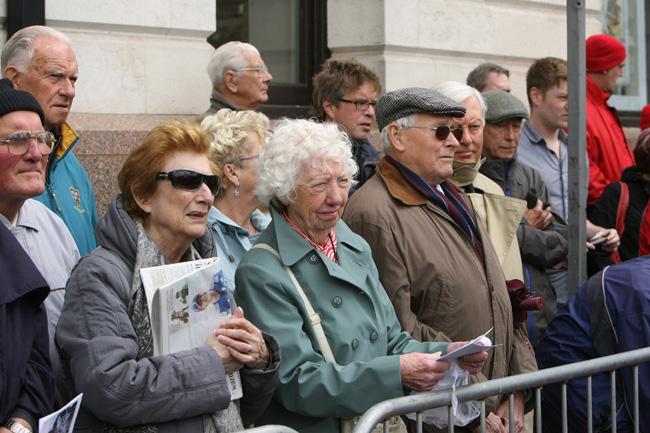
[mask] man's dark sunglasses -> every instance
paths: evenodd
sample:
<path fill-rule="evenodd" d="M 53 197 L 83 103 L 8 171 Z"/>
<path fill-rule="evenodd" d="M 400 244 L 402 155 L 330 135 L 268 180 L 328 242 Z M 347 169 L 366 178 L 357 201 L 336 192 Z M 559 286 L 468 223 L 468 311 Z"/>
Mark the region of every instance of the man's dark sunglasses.
<path fill-rule="evenodd" d="M 436 127 L 426 126 L 406 126 L 408 127 L 401 127 L 405 129 L 411 128 L 422 129 L 427 129 L 434 132 L 436 139 L 443 141 L 447 139 L 451 132 L 459 143 L 463 136 L 463 128 L 457 127 L 451 128 L 447 126 L 440 126 Z"/>
<path fill-rule="evenodd" d="M 190 170 L 182 169 L 166 172 L 161 172 L 157 173 L 156 178 L 158 180 L 169 180 L 174 188 L 181 190 L 192 191 L 197 191 L 202 185 L 204 182 L 208 187 L 213 195 L 217 193 L 219 185 L 219 181 L 217 175 L 207 175 Z"/>

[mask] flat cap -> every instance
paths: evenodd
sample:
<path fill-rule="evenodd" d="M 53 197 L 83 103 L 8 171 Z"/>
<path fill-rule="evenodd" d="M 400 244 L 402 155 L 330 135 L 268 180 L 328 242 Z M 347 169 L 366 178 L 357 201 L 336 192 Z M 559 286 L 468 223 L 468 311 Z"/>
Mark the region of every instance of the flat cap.
<path fill-rule="evenodd" d="M 486 122 L 491 123 L 497 123 L 514 118 L 519 118 L 528 119 L 528 110 L 522 101 L 510 93 L 500 90 L 492 90 L 482 93 L 482 95 L 487 105 L 487 111 L 485 115 Z"/>
<path fill-rule="evenodd" d="M 412 114 L 423 113 L 442 116 L 461 117 L 465 116 L 465 108 L 452 100 L 433 90 L 419 87 L 411 87 L 399 89 L 385 94 L 377 101 L 376 112 L 377 124 L 380 131 L 386 126 L 394 121 Z"/>

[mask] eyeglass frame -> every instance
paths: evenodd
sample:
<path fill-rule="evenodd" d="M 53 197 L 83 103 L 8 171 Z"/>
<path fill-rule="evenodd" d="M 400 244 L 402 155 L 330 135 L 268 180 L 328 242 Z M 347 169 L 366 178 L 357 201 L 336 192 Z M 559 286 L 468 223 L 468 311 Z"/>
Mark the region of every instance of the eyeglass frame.
<path fill-rule="evenodd" d="M 435 137 L 439 140 L 443 141 L 446 140 L 451 133 L 459 143 L 462 139 L 464 134 L 464 128 L 459 126 L 454 127 L 444 125 L 435 127 L 431 126 L 425 126 L 415 125 L 413 126 L 401 126 L 400 129 L 408 129 L 412 128 L 419 129 L 427 129 L 433 132 Z M 442 137 L 438 135 L 438 130 L 443 130 L 446 129 L 449 131 Z M 456 135 L 455 131 L 461 131 L 459 136 Z"/>
<path fill-rule="evenodd" d="M 254 67 L 250 67 L 238 68 L 232 69 L 236 72 L 240 72 L 251 71 L 257 72 L 260 75 L 266 74 L 270 74 L 270 72 L 267 66 L 263 64 Z"/>
<path fill-rule="evenodd" d="M 9 153 L 12 155 L 21 157 L 28 153 L 30 148 L 30 140 L 35 140 L 37 143 L 37 147 L 42 155 L 49 155 L 53 150 L 57 140 L 53 133 L 49 131 L 15 131 L 4 139 L 0 139 L 0 145 L 6 145 Z M 22 140 L 25 147 L 25 150 L 21 153 L 14 153 L 11 149 L 17 147 L 16 143 Z M 47 140 L 42 141 L 42 143 L 48 145 L 46 152 L 40 145 L 39 138 L 36 136 L 42 134 Z M 21 138 L 13 137 L 20 134 L 29 134 L 29 138 Z"/>
<path fill-rule="evenodd" d="M 338 188 L 343 189 L 345 188 L 348 189 L 352 186 L 353 179 L 348 176 L 343 176 L 339 177 L 332 177 L 326 180 L 320 181 L 313 184 L 302 183 L 298 184 L 305 187 L 314 192 L 321 194 L 327 191 L 330 185 L 334 182 Z"/>
<path fill-rule="evenodd" d="M 353 104 L 357 111 L 364 112 L 368 110 L 372 106 L 373 109 L 375 109 L 378 101 L 374 100 L 358 99 L 352 100 L 344 98 L 338 98 L 338 101 L 346 103 Z M 360 105 L 362 106 L 360 109 Z"/>
<path fill-rule="evenodd" d="M 158 180 L 169 180 L 173 188 L 183 191 L 192 192 L 196 192 L 205 184 L 210 190 L 213 195 L 218 192 L 220 185 L 219 179 L 217 175 L 208 175 L 187 169 L 178 169 L 165 172 L 157 172 L 155 179 Z M 178 185 L 174 179 L 176 172 L 188 172 L 191 174 L 200 176 L 201 181 L 196 188 L 188 188 Z M 214 189 L 209 185 L 208 181 L 214 181 Z"/>

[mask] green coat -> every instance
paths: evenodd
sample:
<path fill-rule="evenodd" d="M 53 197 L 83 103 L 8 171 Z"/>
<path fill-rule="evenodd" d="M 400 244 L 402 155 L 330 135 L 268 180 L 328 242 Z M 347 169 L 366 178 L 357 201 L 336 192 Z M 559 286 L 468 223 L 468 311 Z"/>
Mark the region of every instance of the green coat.
<path fill-rule="evenodd" d="M 270 406 L 259 420 L 258 425 L 271 423 L 287 425 L 302 432 L 339 432 L 338 418 L 359 415 L 378 402 L 403 395 L 398 355 L 410 352 L 434 352 L 446 350 L 447 343 L 423 343 L 413 340 L 408 333 L 402 332 L 394 310 L 379 280 L 368 244 L 341 221 L 336 225 L 338 265 L 312 247 L 287 225 L 278 212 L 273 209 L 273 221 L 257 242 L 268 244 L 279 251 L 283 264 L 267 250 L 253 249 L 245 254 L 236 271 L 236 299 L 250 321 L 277 339 L 283 354 L 279 370 L 280 383 Z M 318 314 L 337 364 L 326 363 L 320 352 L 315 334 L 303 303 L 289 278 L 284 265 L 290 266 Z"/>

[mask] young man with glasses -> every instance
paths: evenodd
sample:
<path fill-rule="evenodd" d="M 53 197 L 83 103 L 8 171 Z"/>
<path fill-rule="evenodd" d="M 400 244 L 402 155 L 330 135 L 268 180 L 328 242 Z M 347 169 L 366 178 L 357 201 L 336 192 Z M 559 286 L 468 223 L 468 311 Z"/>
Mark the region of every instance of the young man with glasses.
<path fill-rule="evenodd" d="M 2 51 L 2 68 L 5 77 L 11 80 L 15 88 L 30 92 L 40 104 L 45 115 L 44 127 L 55 135 L 56 141 L 46 169 L 46 191 L 37 198 L 63 220 L 73 236 L 81 254 L 86 255 L 96 247 L 94 231 L 98 219 L 94 192 L 88 174 L 71 149 L 79 143 L 79 134 L 66 122 L 75 96 L 75 86 L 78 76 L 77 61 L 67 36 L 51 28 L 40 26 L 31 26 L 19 30 L 7 41 Z"/>
<path fill-rule="evenodd" d="M 521 325 L 513 326 L 513 315 L 503 272 L 487 231 L 464 193 L 451 181 L 454 155 L 459 146 L 458 137 L 464 130 L 453 125 L 467 112 L 463 106 L 433 90 L 421 88 L 406 88 L 387 93 L 377 103 L 377 122 L 381 132 L 385 154 L 378 164 L 377 173 L 364 185 L 363 192 L 351 196 L 343 216 L 350 228 L 364 238 L 371 247 L 382 285 L 387 292 L 403 329 L 420 341 L 469 340 L 493 328 L 492 338 L 500 345 L 491 353 L 478 380 L 483 381 L 536 370 L 533 352 Z M 523 396 L 516 395 L 517 424 L 523 419 Z M 497 412 L 499 398 L 486 399 L 487 413 Z M 495 422 L 497 428 L 488 431 L 501 431 L 503 420 L 498 416 L 490 416 L 487 422 Z M 499 413 L 507 420 L 507 403 Z"/>
<path fill-rule="evenodd" d="M 483 152 L 487 159 L 479 171 L 501 186 L 507 196 L 518 198 L 527 201 L 527 206 L 517 232 L 517 238 L 521 254 L 525 283 L 532 295 L 544 297 L 544 311 L 529 314 L 529 329 L 532 341 L 536 343 L 541 337 L 546 326 L 555 315 L 556 307 L 556 296 L 545 271 L 552 267 L 560 268 L 565 265 L 568 251 L 568 228 L 561 218 L 552 212 L 552 208 L 548 204 L 548 193 L 542 177 L 537 171 L 520 163 L 516 157 L 523 121 L 529 117 L 524 103 L 511 94 L 500 90 L 482 93 L 487 105 Z"/>
<path fill-rule="evenodd" d="M 53 341 L 54 333 L 64 300 L 66 283 L 70 273 L 79 258 L 79 253 L 73 238 L 63 221 L 43 204 L 33 199 L 45 191 L 45 175 L 46 165 L 55 143 L 53 134 L 43 130 L 44 114 L 35 98 L 27 92 L 15 90 L 8 79 L 1 79 L 0 84 L 0 221 L 15 237 L 50 287 L 50 293 L 44 302 L 47 315 L 50 346 L 50 355 L 57 386 L 57 395 L 47 396 L 60 403 L 59 397 L 63 386 L 60 362 Z M 27 422 L 35 430 L 37 426 L 32 421 L 39 422 L 37 417 Z M 7 421 L 0 418 L 0 423 Z"/>
<path fill-rule="evenodd" d="M 378 153 L 368 139 L 376 120 L 375 111 L 378 96 L 381 92 L 381 85 L 378 75 L 372 70 L 354 59 L 342 60 L 329 59 L 324 64 L 321 70 L 313 79 L 314 88 L 312 102 L 313 115 L 322 121 L 337 123 L 346 131 L 352 143 L 353 156 L 359 169 L 355 177 L 356 183 L 351 190 L 350 194 L 360 187 L 374 174 L 379 157 Z"/>
<path fill-rule="evenodd" d="M 273 77 L 264 62 L 258 50 L 252 44 L 236 41 L 231 41 L 220 46 L 214 51 L 207 67 L 207 71 L 213 86 L 212 94 L 210 100 L 210 108 L 204 113 L 204 117 L 215 113 L 223 108 L 227 108 L 238 111 L 243 110 L 259 111 L 261 105 L 268 101 L 268 90 Z"/>

